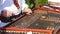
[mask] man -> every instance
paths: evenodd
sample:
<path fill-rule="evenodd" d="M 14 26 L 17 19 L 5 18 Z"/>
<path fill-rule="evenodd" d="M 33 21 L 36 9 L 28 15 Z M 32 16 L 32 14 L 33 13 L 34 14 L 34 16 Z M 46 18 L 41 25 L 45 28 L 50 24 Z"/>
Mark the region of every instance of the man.
<path fill-rule="evenodd" d="M 14 0 L 0 0 L 0 17 L 1 15 L 5 17 L 9 17 L 13 15 L 17 15 L 21 13 L 21 11 L 25 11 L 27 15 L 28 13 L 28 15 L 33 12 L 28 8 L 28 6 L 25 2 L 25 0 L 18 0 L 18 4 L 20 8 L 18 9 L 14 3 Z"/>

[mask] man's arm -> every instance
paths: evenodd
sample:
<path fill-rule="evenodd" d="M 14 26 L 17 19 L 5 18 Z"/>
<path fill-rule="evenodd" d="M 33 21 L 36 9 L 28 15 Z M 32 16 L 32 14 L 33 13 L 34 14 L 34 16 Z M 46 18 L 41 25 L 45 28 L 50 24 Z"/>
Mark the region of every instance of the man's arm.
<path fill-rule="evenodd" d="M 31 9 L 29 9 L 27 4 L 26 4 L 25 0 L 20 0 L 21 4 L 22 11 L 23 11 L 27 12 L 25 13 L 29 15 L 31 13 L 32 13 Z"/>
<path fill-rule="evenodd" d="M 25 1 L 26 0 L 22 0 L 21 4 L 22 2 L 22 10 L 24 10 L 24 8 L 28 8 L 28 6 Z"/>

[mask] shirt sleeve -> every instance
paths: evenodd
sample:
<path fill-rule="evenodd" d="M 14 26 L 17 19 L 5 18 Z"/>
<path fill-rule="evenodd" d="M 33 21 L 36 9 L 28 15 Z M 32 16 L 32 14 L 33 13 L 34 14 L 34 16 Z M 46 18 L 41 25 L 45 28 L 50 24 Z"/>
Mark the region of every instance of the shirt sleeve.
<path fill-rule="evenodd" d="M 28 8 L 28 6 L 25 1 L 26 0 L 19 0 L 19 4 L 21 9 L 24 10 L 24 8 Z"/>
<path fill-rule="evenodd" d="M 2 5 L 3 1 L 4 0 L 0 0 L 0 5 Z"/>
<path fill-rule="evenodd" d="M 47 0 L 50 2 L 60 2 L 60 0 Z"/>
<path fill-rule="evenodd" d="M 22 10 L 24 10 L 24 8 L 28 8 L 28 6 L 25 1 L 26 0 L 22 0 Z"/>

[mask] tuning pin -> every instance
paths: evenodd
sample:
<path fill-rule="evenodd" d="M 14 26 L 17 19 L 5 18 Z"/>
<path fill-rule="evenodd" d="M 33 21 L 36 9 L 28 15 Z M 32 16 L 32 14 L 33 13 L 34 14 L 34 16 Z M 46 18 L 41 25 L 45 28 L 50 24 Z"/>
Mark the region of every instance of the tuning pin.
<path fill-rule="evenodd" d="M 9 34 L 17 34 L 13 32 L 12 32 Z"/>
<path fill-rule="evenodd" d="M 29 32 L 26 33 L 28 34 L 33 34 L 31 31 Z"/>
<path fill-rule="evenodd" d="M 39 34 L 37 32 L 33 32 L 33 34 Z"/>
<path fill-rule="evenodd" d="M 12 31 L 7 31 L 10 33 Z"/>
<path fill-rule="evenodd" d="M 15 33 L 17 32 L 15 31 L 11 31 Z"/>
<path fill-rule="evenodd" d="M 40 32 L 40 34 L 46 34 L 44 32 Z"/>
<path fill-rule="evenodd" d="M 18 34 L 26 34 L 26 32 L 21 32 Z"/>
<path fill-rule="evenodd" d="M 10 31 L 5 31 L 8 32 Z"/>

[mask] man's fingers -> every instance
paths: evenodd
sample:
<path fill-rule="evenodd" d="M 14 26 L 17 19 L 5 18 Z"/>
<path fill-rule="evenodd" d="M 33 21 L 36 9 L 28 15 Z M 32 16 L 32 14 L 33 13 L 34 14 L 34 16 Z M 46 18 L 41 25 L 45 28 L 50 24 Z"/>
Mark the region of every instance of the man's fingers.
<path fill-rule="evenodd" d="M 27 15 L 31 15 L 32 11 L 31 9 L 27 8 L 24 9 Z"/>
<path fill-rule="evenodd" d="M 32 14 L 32 12 L 28 12 L 25 14 L 30 15 Z"/>
<path fill-rule="evenodd" d="M 28 15 L 32 15 L 30 13 L 26 13 Z"/>

